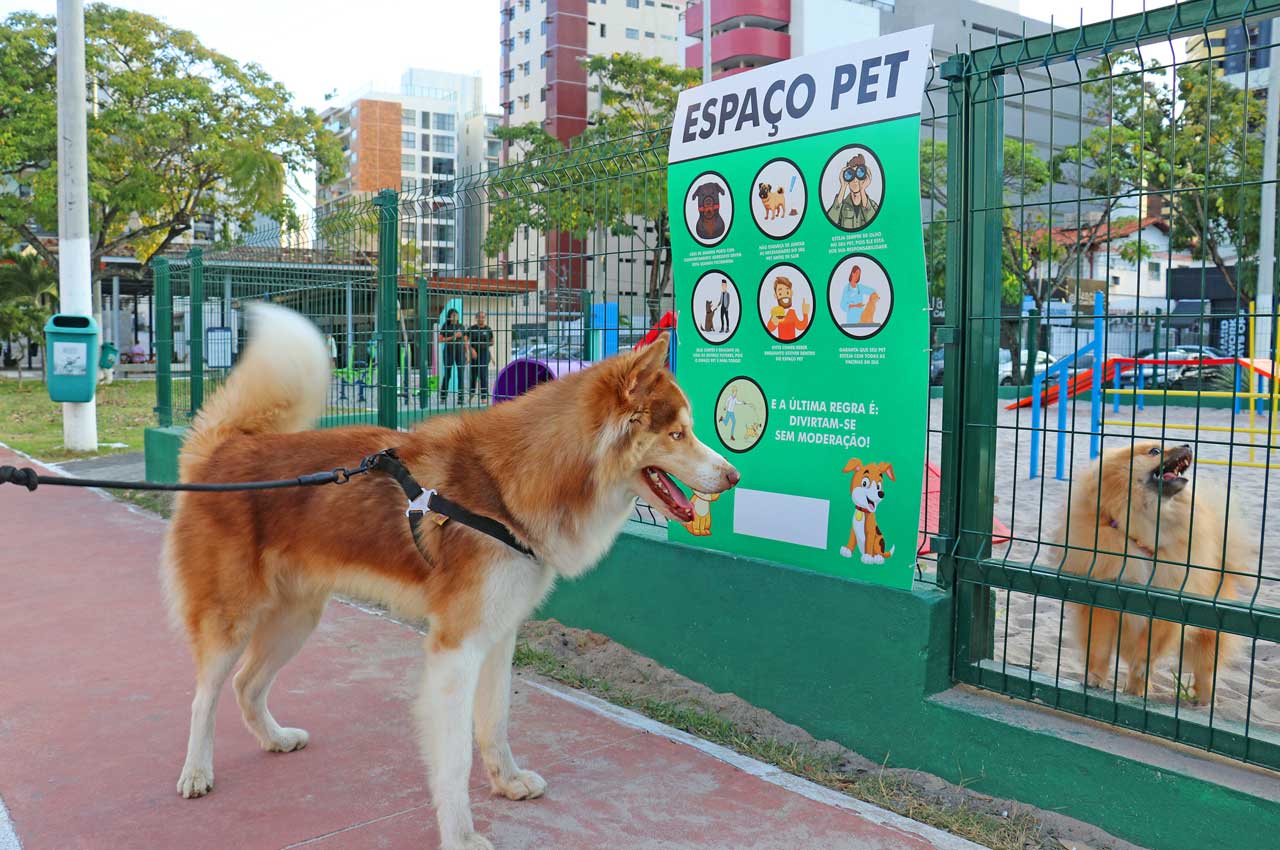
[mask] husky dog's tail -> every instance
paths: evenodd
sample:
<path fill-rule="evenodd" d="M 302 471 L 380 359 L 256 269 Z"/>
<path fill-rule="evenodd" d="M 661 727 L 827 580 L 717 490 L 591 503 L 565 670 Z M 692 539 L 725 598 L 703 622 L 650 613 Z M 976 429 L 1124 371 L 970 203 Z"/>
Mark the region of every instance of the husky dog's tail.
<path fill-rule="evenodd" d="M 330 378 L 330 365 L 326 344 L 318 329 L 300 314 L 279 306 L 256 302 L 248 308 L 250 339 L 245 351 L 223 387 L 214 393 L 200 411 L 184 444 L 181 456 L 182 479 L 187 480 L 186 471 L 207 459 L 214 449 L 231 435 L 281 433 L 304 430 L 314 424 L 323 412 Z"/>

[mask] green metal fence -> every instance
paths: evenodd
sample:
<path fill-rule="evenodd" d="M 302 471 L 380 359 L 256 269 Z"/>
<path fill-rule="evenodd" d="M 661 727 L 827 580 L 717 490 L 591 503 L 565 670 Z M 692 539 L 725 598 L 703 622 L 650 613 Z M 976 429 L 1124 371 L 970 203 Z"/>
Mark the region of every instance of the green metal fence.
<path fill-rule="evenodd" d="M 942 496 L 939 577 L 955 597 L 954 676 L 959 681 L 1274 768 L 1280 768 L 1280 560 L 1264 529 L 1277 464 L 1274 389 L 1240 357 L 1274 360 L 1274 343 L 1252 352 L 1247 326 L 1273 324 L 1272 311 L 1254 308 L 1264 236 L 1274 237 L 1275 213 L 1262 217 L 1275 175 L 1263 165 L 1267 142 L 1265 73 L 1257 66 L 1270 55 L 1266 20 L 1280 14 L 1280 3 L 1190 2 L 1098 24 L 1015 40 L 955 56 L 941 70 L 949 86 L 946 171 L 949 220 L 946 255 L 945 390 L 942 408 Z M 1197 461 L 1187 522 L 1170 509 L 1147 512 L 1142 500 L 1166 479 L 1153 480 L 1150 440 L 1158 452 L 1186 442 Z M 1015 405 L 1063 382 L 1069 392 L 1045 407 Z M 1094 464 L 1095 447 L 1105 453 L 1101 480 Z M 1197 657 L 1210 659 L 1196 677 Z"/>
<path fill-rule="evenodd" d="M 1276 446 L 1274 391 L 1234 356 L 1274 359 L 1274 343 L 1251 351 L 1248 328 L 1274 312 L 1251 307 L 1258 280 L 1263 194 L 1276 183 L 1263 172 L 1265 98 L 1249 80 L 1269 44 L 1257 27 L 1280 3 L 1189 2 L 1089 27 L 1059 30 L 959 53 L 935 69 L 922 103 L 921 193 L 928 275 L 936 305 L 931 378 L 942 390 L 931 402 L 919 577 L 954 593 L 953 670 L 955 680 L 1278 769 L 1280 760 L 1280 563 L 1264 532 Z M 156 265 L 160 423 L 185 425 L 244 345 L 243 306 L 256 298 L 286 304 L 312 317 L 330 339 L 335 369 L 325 426 L 365 422 L 406 429 L 427 416 L 469 408 L 631 346 L 673 308 L 673 266 L 665 217 L 665 131 L 524 158 L 500 170 L 334 202 L 300 225 Z M 1190 444 L 1198 459 L 1193 500 L 1222 499 L 1250 554 L 1233 553 L 1226 570 L 1245 591 L 1196 593 L 1222 569 L 1166 547 L 1158 570 L 1131 550 L 1108 548 L 1100 501 L 1082 519 L 1067 507 L 1090 481 L 1093 450 L 1131 447 L 1146 439 Z M 1196 632 L 1240 637 L 1242 648 L 1214 664 L 1215 702 L 1194 706 L 1183 642 Z M 1010 405 L 1059 380 L 1079 381 L 1086 391 L 1040 409 Z M 1152 639 L 1152 622 L 1173 624 L 1174 644 L 1163 656 Z M 1151 669 L 1134 694 L 1123 693 L 1132 661 Z M 1096 681 L 1086 688 L 1085 656 L 1106 657 Z M 1112 612 L 1125 614 L 1123 630 L 1093 629 Z M 1087 377 L 1111 361 L 1107 384 Z M 1099 566 L 1109 558 L 1122 569 L 1104 575 Z M 637 520 L 662 521 L 642 504 Z M 1243 26 L 1239 45 L 1222 31 Z"/>

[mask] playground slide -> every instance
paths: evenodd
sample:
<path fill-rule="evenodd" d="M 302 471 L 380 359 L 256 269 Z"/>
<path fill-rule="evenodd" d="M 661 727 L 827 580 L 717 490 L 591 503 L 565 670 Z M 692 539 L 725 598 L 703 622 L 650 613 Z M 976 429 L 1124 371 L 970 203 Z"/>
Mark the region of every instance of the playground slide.
<path fill-rule="evenodd" d="M 932 554 L 930 538 L 938 533 L 940 511 L 941 469 L 935 464 L 926 460 L 922 489 L 921 512 L 918 537 L 917 556 Z M 997 518 L 993 517 L 993 527 L 992 546 L 1007 543 L 1011 540 L 1011 530 Z"/>
<path fill-rule="evenodd" d="M 1068 381 L 1067 397 L 1071 398 L 1083 390 L 1087 390 L 1091 387 L 1093 376 L 1093 369 L 1082 370 L 1082 371 Z M 1114 380 L 1115 373 L 1117 368 L 1127 368 L 1132 366 L 1132 362 L 1122 362 L 1115 359 L 1104 362 L 1102 380 L 1103 384 L 1107 385 Z M 1059 393 L 1059 382 L 1051 379 L 1046 387 L 1043 396 L 1043 403 L 1046 407 L 1056 401 Z M 1033 397 L 1029 396 L 1006 405 L 1006 410 L 1028 407 L 1033 403 Z"/>

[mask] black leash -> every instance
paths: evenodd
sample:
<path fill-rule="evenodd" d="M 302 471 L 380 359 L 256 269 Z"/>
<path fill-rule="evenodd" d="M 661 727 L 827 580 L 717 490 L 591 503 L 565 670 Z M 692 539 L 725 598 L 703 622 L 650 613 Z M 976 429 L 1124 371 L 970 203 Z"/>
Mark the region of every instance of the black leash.
<path fill-rule="evenodd" d="M 421 548 L 418 533 L 423 519 L 429 514 L 435 515 L 437 524 L 452 520 L 494 538 L 522 554 L 536 559 L 535 552 L 523 543 L 501 522 L 472 512 L 440 495 L 434 490 L 424 490 L 400 461 L 395 449 L 386 449 L 363 459 L 356 469 L 339 467 L 329 471 L 311 473 L 288 479 L 226 483 L 163 483 L 63 477 L 40 474 L 30 467 L 0 466 L 0 485 L 12 483 L 34 492 L 39 485 L 151 491 L 228 492 L 266 490 L 345 483 L 354 477 L 376 471 L 390 475 L 399 485 L 410 503 L 406 513 L 414 542 L 427 560 L 431 560 Z"/>
<path fill-rule="evenodd" d="M 143 481 L 124 481 L 104 479 L 74 478 L 38 474 L 34 469 L 27 467 L 0 466 L 0 484 L 13 483 L 34 492 L 39 485 L 156 491 L 228 492 L 277 489 L 296 487 L 346 483 L 351 478 L 371 471 L 370 459 L 366 459 L 356 470 L 350 470 L 340 467 L 327 472 L 310 473 L 295 478 L 263 481 L 225 483 L 159 483 Z"/>

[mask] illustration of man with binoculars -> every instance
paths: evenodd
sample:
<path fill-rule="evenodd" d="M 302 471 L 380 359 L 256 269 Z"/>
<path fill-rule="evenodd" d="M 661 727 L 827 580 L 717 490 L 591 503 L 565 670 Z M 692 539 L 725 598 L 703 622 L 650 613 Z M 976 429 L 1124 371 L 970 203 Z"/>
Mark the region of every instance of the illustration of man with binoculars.
<path fill-rule="evenodd" d="M 867 226 L 878 212 L 878 204 L 869 195 L 867 191 L 872 181 L 872 175 L 863 154 L 859 153 L 851 157 L 840 174 L 840 187 L 833 201 L 826 211 L 828 218 L 837 226 L 844 230 L 851 231 L 858 230 Z"/>

